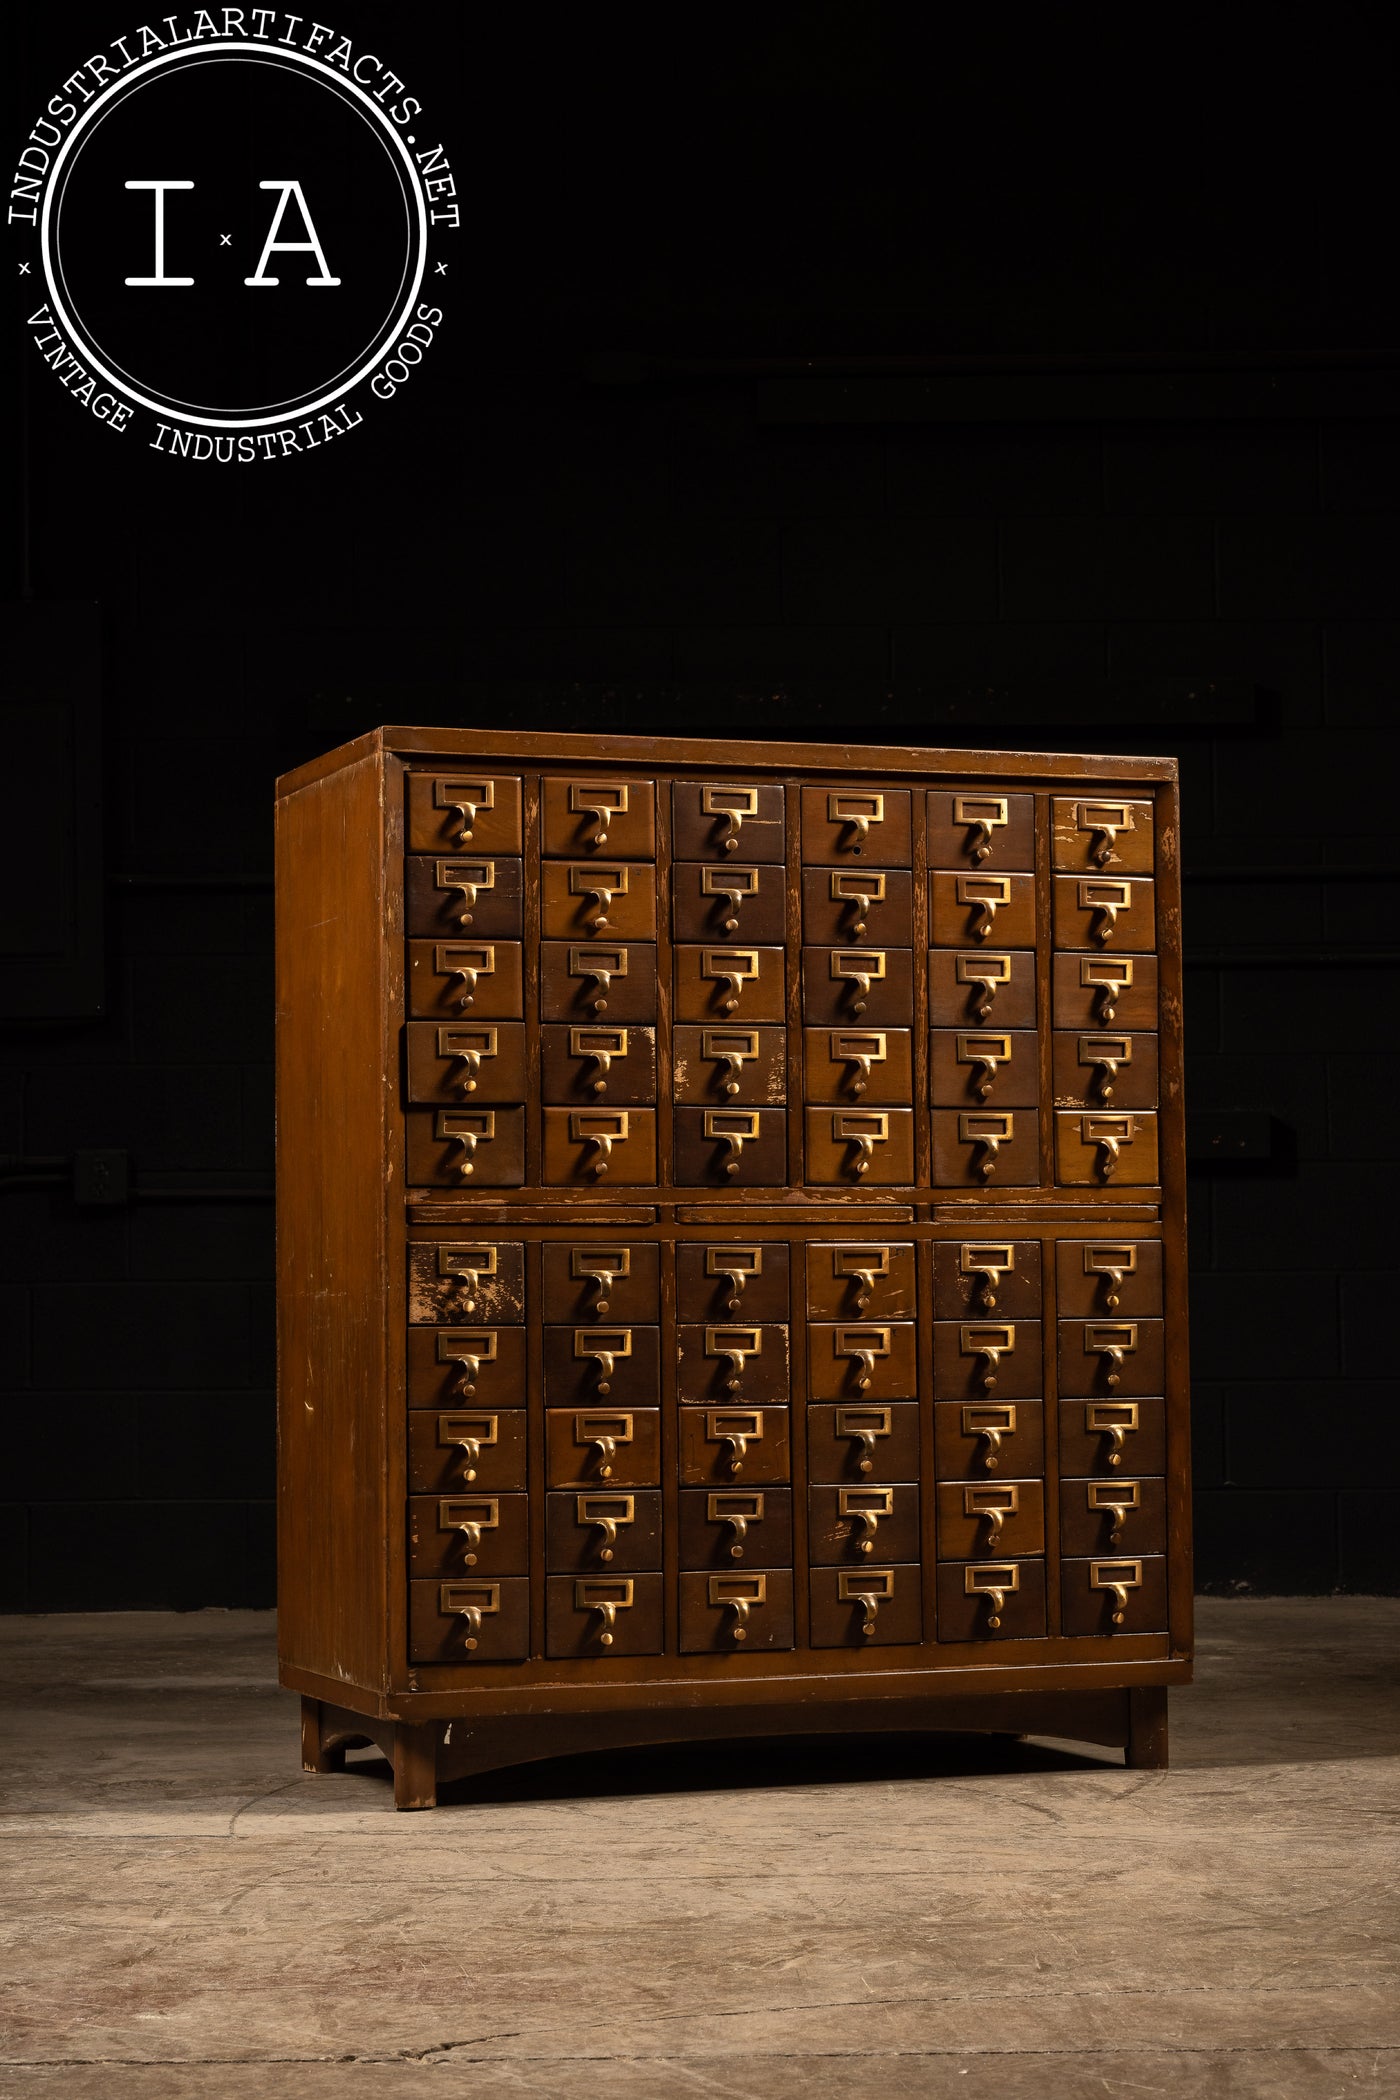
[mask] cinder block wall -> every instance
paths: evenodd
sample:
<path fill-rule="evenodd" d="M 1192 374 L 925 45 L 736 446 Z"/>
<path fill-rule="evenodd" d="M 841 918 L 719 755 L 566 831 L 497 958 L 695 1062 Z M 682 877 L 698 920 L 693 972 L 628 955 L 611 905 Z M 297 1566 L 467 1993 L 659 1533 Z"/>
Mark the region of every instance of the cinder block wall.
<path fill-rule="evenodd" d="M 272 1601 L 270 801 L 276 772 L 379 720 L 751 734 L 1178 751 L 1186 796 L 1191 1110 L 1272 1115 L 1271 1157 L 1201 1165 L 1192 1179 L 1199 1575 L 1210 1588 L 1394 1590 L 1400 1582 L 1400 1398 L 1387 1340 L 1398 1284 L 1386 1191 L 1397 1154 L 1395 874 L 1397 439 L 1383 385 L 1343 360 L 1397 341 L 1393 289 L 1363 215 L 1367 123 L 1300 135 L 1260 179 L 1265 137 L 1244 16 L 1204 80 L 1164 72 L 1130 127 L 1040 85 L 1076 77 L 1074 49 L 997 53 L 997 104 L 979 132 L 949 84 L 992 63 L 971 30 L 939 54 L 932 116 L 893 16 L 776 11 L 729 65 L 704 52 L 656 104 L 630 102 L 605 50 L 559 47 L 528 98 L 451 142 L 483 207 L 436 352 L 400 402 L 328 454 L 242 469 L 138 457 L 32 373 L 34 581 L 41 597 L 100 599 L 104 611 L 110 1011 L 95 1025 L 33 1029 L 0 1041 L 0 1151 L 36 1156 L 126 1146 L 154 1200 L 98 1214 L 49 1189 L 0 1193 L 0 1405 L 4 1445 L 3 1602 L 15 1610 Z M 442 104 L 521 51 L 508 24 L 467 46 L 459 11 L 423 9 L 394 28 L 398 71 L 432 75 Z M 1330 13 L 1267 21 L 1273 86 L 1317 101 L 1368 75 Z M 959 406 L 860 371 L 820 388 L 762 358 L 963 355 L 975 382 Z M 997 358 L 1076 359 L 1109 358 L 1058 395 Z M 69 17 L 35 32 L 29 98 L 75 49 Z M 1250 175 L 1211 165 L 1210 141 L 1231 113 Z M 1183 106 L 1206 144 L 1186 172 L 1172 143 Z M 1202 381 L 1193 359 L 1243 357 L 1235 379 Z M 1144 393 L 1141 360 L 1166 362 L 1168 390 Z M 1075 35 L 1112 38 L 1115 18 L 1088 11 Z M 606 35 L 640 37 L 645 17 L 624 12 Z M 1190 695 L 1225 680 L 1234 712 Z M 572 91 L 582 64 L 601 68 L 596 94 Z"/>

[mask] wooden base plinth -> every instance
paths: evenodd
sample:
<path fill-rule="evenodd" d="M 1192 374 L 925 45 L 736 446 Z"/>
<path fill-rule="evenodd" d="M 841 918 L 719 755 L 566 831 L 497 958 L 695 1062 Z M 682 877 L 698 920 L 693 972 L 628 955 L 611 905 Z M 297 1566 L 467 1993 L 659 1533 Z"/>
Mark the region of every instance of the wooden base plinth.
<path fill-rule="evenodd" d="M 881 1733 L 978 1733 L 1054 1737 L 1122 1748 L 1131 1768 L 1161 1768 L 1168 1763 L 1167 1689 L 1151 1687 L 1070 1693 L 1011 1693 L 959 1698 L 881 1701 L 878 1707 L 820 1706 L 622 1712 L 484 1720 L 469 1717 L 415 1724 L 364 1715 L 305 1696 L 302 1700 L 302 1765 L 307 1772 L 344 1771 L 346 1749 L 374 1743 L 393 1767 L 396 1809 L 435 1808 L 439 1784 L 518 1764 L 584 1752 L 742 1738 Z"/>

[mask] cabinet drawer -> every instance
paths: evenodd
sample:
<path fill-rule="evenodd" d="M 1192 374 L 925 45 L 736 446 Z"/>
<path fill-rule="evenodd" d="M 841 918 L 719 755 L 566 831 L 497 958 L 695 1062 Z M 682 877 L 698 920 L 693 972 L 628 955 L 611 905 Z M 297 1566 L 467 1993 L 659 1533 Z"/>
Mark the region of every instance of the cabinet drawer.
<path fill-rule="evenodd" d="M 546 1586 L 547 1653 L 552 1657 L 654 1655 L 662 1653 L 664 1633 L 663 1606 L 663 1577 L 658 1573 L 627 1575 L 609 1573 L 581 1575 L 549 1575 Z"/>
<path fill-rule="evenodd" d="M 681 1320 L 688 1321 L 745 1318 L 787 1322 L 789 1315 L 789 1250 L 786 1243 L 727 1241 L 707 1243 L 679 1243 L 676 1250 L 678 1312 Z"/>
<path fill-rule="evenodd" d="M 601 1106 L 650 1104 L 657 1100 L 655 1028 L 603 1023 L 548 1024 L 541 1028 L 541 1093 L 545 1103 Z"/>
<path fill-rule="evenodd" d="M 417 1663 L 488 1663 L 524 1659 L 529 1653 L 529 1582 L 525 1576 L 498 1578 L 455 1577 L 449 1580 L 417 1580 L 410 1582 L 410 1661 Z"/>
<path fill-rule="evenodd" d="M 1039 1400 L 985 1400 L 968 1402 L 937 1401 L 934 1408 L 935 1469 L 940 1481 L 989 1479 L 1003 1476 L 1026 1478 L 1044 1473 L 1043 1403 Z"/>
<path fill-rule="evenodd" d="M 523 1575 L 528 1573 L 528 1497 L 523 1494 L 502 1495 L 478 1488 L 467 1488 L 452 1494 L 411 1496 L 408 1514 L 408 1563 L 410 1577 L 444 1579 L 465 1576 Z"/>
<path fill-rule="evenodd" d="M 653 1186 L 657 1178 L 655 1110 L 650 1108 L 619 1108 L 596 1106 L 587 1108 L 546 1107 L 543 1111 L 543 1182 L 552 1186 Z"/>
<path fill-rule="evenodd" d="M 1159 1319 L 1127 1320 L 1116 1314 L 1087 1320 L 1061 1319 L 1059 1323 L 1059 1380 L 1061 1395 L 1100 1395 L 1106 1398 L 1158 1393 L 1164 1389 L 1164 1322 Z"/>
<path fill-rule="evenodd" d="M 939 1561 L 993 1559 L 1003 1554 L 1012 1557 L 1043 1554 L 1045 1549 L 1044 1495 L 1041 1481 L 1033 1479 L 1006 1479 L 999 1471 L 995 1477 L 967 1482 L 942 1482 L 937 1488 L 937 1550 Z"/>
<path fill-rule="evenodd" d="M 814 1566 L 860 1565 L 890 1561 L 917 1561 L 921 1555 L 919 1489 L 916 1483 L 862 1483 L 815 1485 L 809 1489 L 809 1559 Z"/>
<path fill-rule="evenodd" d="M 468 1020 L 448 1023 L 410 1022 L 405 1026 L 407 1095 L 409 1102 L 464 1105 L 522 1102 L 526 1091 L 525 1033 L 523 1022 L 477 1022 Z"/>
<path fill-rule="evenodd" d="M 627 1325 L 653 1323 L 659 1319 L 659 1249 L 655 1243 L 636 1242 L 595 1234 L 575 1240 L 544 1243 L 542 1250 L 543 1317 L 546 1322 L 573 1323 L 607 1319 Z"/>
<path fill-rule="evenodd" d="M 1008 1559 L 969 1563 L 940 1563 L 937 1574 L 938 1639 L 943 1642 L 1043 1638 L 1046 1632 L 1045 1581 L 1044 1563 L 1039 1560 L 1017 1561 Z"/>
<path fill-rule="evenodd" d="M 661 1563 L 662 1504 L 660 1490 L 625 1491 L 608 1488 L 551 1492 L 547 1498 L 546 1533 L 546 1563 L 551 1573 L 626 1572 L 658 1568 Z"/>
<path fill-rule="evenodd" d="M 489 1491 L 522 1491 L 527 1487 L 526 1456 L 527 1419 L 523 1409 L 481 1409 L 474 1406 L 436 1412 L 416 1412 L 408 1414 L 409 1488 L 413 1494 L 446 1494 L 473 1487 Z"/>
<path fill-rule="evenodd" d="M 625 859 L 652 860 L 655 855 L 654 787 L 651 781 L 600 772 L 545 779 L 542 783 L 542 851 L 546 856 L 576 857 L 612 855 Z"/>
<path fill-rule="evenodd" d="M 813 1480 L 899 1482 L 917 1478 L 921 1472 L 919 1410 L 914 1402 L 872 1403 L 863 1400 L 811 1405 L 806 1408 L 809 1474 Z"/>
<path fill-rule="evenodd" d="M 1039 1067 L 1038 1038 L 1034 1032 L 980 1027 L 962 1030 L 934 1029 L 930 1035 L 930 1080 L 932 1105 L 944 1108 L 1035 1108 L 1039 1098 Z"/>
<path fill-rule="evenodd" d="M 437 1327 L 414 1327 L 407 1330 L 407 1391 L 409 1408 L 499 1408 L 524 1407 L 527 1397 L 525 1330 L 520 1326 L 496 1326 L 484 1324 Z"/>
<path fill-rule="evenodd" d="M 653 1405 L 660 1399 L 659 1328 L 618 1323 L 611 1319 L 585 1325 L 547 1326 L 543 1333 L 545 1402 L 554 1407 L 570 1404 Z"/>
<path fill-rule="evenodd" d="M 809 1323 L 808 1331 L 808 1378 L 811 1399 L 846 1402 L 917 1399 L 916 1329 L 913 1322 L 879 1321 L 864 1317 L 845 1321 Z"/>
<path fill-rule="evenodd" d="M 714 1407 L 684 1406 L 679 1409 L 679 1479 L 686 1486 L 785 1483 L 790 1479 L 789 1408 L 727 1405 Z"/>
<path fill-rule="evenodd" d="M 683 1489 L 679 1495 L 680 1566 L 690 1569 L 730 1569 L 742 1564 L 764 1568 L 792 1563 L 791 1491 L 786 1488 Z"/>
<path fill-rule="evenodd" d="M 1043 1384 L 1042 1327 L 1040 1320 L 1008 1320 L 998 1312 L 961 1321 L 933 1321 L 933 1367 L 935 1396 L 940 1400 L 1022 1399 L 1040 1395 Z"/>
<path fill-rule="evenodd" d="M 518 778 L 474 771 L 469 767 L 450 771 L 411 773 L 408 777 L 407 851 L 411 854 L 471 853 L 518 855 L 522 852 L 521 782 Z"/>
<path fill-rule="evenodd" d="M 931 866 L 953 869 L 1034 871 L 1034 796 L 973 787 L 930 790 L 927 797 L 928 855 Z"/>
<path fill-rule="evenodd" d="M 1018 1320 L 1040 1317 L 1042 1278 L 1040 1242 L 989 1238 L 937 1242 L 934 1251 L 934 1308 L 937 1319 L 963 1319 L 993 1316 Z"/>
<path fill-rule="evenodd" d="M 524 1179 L 524 1108 L 498 1107 L 412 1108 L 406 1112 L 406 1175 L 409 1185 L 433 1185 L 487 1187 L 520 1186 Z"/>
<path fill-rule="evenodd" d="M 929 955 L 930 1021 L 935 1027 L 987 1027 L 1021 1029 L 1036 1027 L 1036 973 L 1034 953 L 998 948 L 988 951 L 934 949 Z"/>
<path fill-rule="evenodd" d="M 933 946 L 959 948 L 985 945 L 993 949 L 1034 947 L 1036 936 L 1034 876 L 1027 874 L 936 870 L 929 875 L 930 903 L 930 939 Z"/>
<path fill-rule="evenodd" d="M 914 1181 L 913 1114 L 909 1108 L 808 1108 L 805 1115 L 807 1183 L 814 1185 L 909 1186 Z"/>
<path fill-rule="evenodd" d="M 660 1477 L 660 1417 L 658 1409 L 619 1409 L 602 1402 L 581 1409 L 551 1408 L 546 1412 L 546 1457 L 548 1484 L 552 1488 L 582 1488 L 605 1483 L 611 1487 L 658 1486 Z"/>
<path fill-rule="evenodd" d="M 1153 866 L 1153 803 L 1148 800 L 1125 799 L 1114 796 L 1054 797 L 1052 807 L 1053 866 L 1058 870 L 1088 873 L 1151 873 Z"/>
<path fill-rule="evenodd" d="M 1158 1024 L 1158 966 L 1155 954 L 1063 954 L 1052 957 L 1053 1021 L 1056 1029 L 1096 1031 L 1111 1027 L 1156 1031 Z"/>
<path fill-rule="evenodd" d="M 490 1327 L 524 1320 L 524 1252 L 522 1244 L 467 1237 L 410 1243 L 407 1252 L 408 1317 L 411 1324 L 444 1325 L 476 1321 Z"/>
<path fill-rule="evenodd" d="M 1034 1186 L 1040 1182 L 1038 1114 L 1033 1110 L 1007 1109 L 937 1110 L 931 1115 L 934 1185 L 996 1188 Z"/>
<path fill-rule="evenodd" d="M 802 931 L 806 942 L 839 945 L 871 943 L 876 946 L 910 947 L 913 941 L 912 878 L 906 869 L 851 866 L 805 868 L 802 877 Z"/>
<path fill-rule="evenodd" d="M 682 780 L 673 784 L 673 849 L 676 857 L 726 863 L 736 859 L 780 865 L 785 859 L 784 789 L 773 783 L 740 784 L 718 780 Z"/>
<path fill-rule="evenodd" d="M 1054 879 L 1054 935 L 1056 948 L 1098 951 L 1148 950 L 1155 946 L 1154 882 L 1148 878 L 1107 875 L 1057 875 Z"/>
<path fill-rule="evenodd" d="M 912 1020 L 912 949 L 853 945 L 841 947 L 806 947 L 802 954 L 803 1015 L 808 1025 L 907 1028 Z"/>
<path fill-rule="evenodd" d="M 679 945 L 674 950 L 675 992 L 675 1018 L 681 1022 L 735 1023 L 782 1022 L 785 1016 L 784 955 L 783 948 L 721 941 L 712 945 Z"/>
<path fill-rule="evenodd" d="M 672 1063 L 675 1101 L 689 1105 L 781 1106 L 786 1100 L 786 1031 L 779 1027 L 765 1028 L 726 1024 L 684 1025 L 673 1030 Z"/>
<path fill-rule="evenodd" d="M 1069 1636 L 1084 1636 L 1165 1631 L 1168 1625 L 1165 1557 L 1121 1554 L 1061 1561 L 1063 1631 Z"/>
<path fill-rule="evenodd" d="M 408 1016 L 415 1019 L 464 1020 L 518 1019 L 522 1014 L 522 945 L 518 942 L 461 938 L 448 941 L 408 940 L 406 996 Z"/>
<path fill-rule="evenodd" d="M 677 1185 L 746 1186 L 780 1187 L 787 1179 L 786 1115 L 784 1110 L 731 1107 L 678 1107 L 674 1114 L 674 1174 Z"/>
<path fill-rule="evenodd" d="M 1156 1113 L 1112 1109 L 1060 1112 L 1055 1115 L 1057 1179 L 1062 1185 L 1127 1186 L 1155 1185 L 1159 1178 Z"/>
<path fill-rule="evenodd" d="M 1057 1302 L 1060 1315 L 1085 1318 L 1115 1316 L 1129 1318 L 1162 1314 L 1162 1244 L 1152 1239 L 1118 1239 L 1107 1235 L 1092 1240 L 1060 1242 L 1057 1249 Z"/>
<path fill-rule="evenodd" d="M 680 1401 L 711 1404 L 786 1403 L 790 1396 L 789 1330 L 786 1324 L 751 1322 L 742 1315 L 711 1323 L 680 1325 L 677 1332 L 678 1394 Z"/>
<path fill-rule="evenodd" d="M 915 1254 L 911 1243 L 851 1239 L 827 1243 L 814 1241 L 807 1249 L 807 1311 L 817 1320 L 911 1321 L 916 1313 Z"/>
<path fill-rule="evenodd" d="M 737 1570 L 721 1572 L 683 1572 L 680 1578 L 680 1646 L 683 1653 L 718 1652 L 750 1652 L 794 1647 L 793 1584 L 791 1570 Z"/>
<path fill-rule="evenodd" d="M 801 852 L 804 863 L 849 864 L 908 867 L 911 855 L 911 806 L 909 790 L 900 788 L 872 789 L 863 785 L 806 787 L 801 790 Z"/>
<path fill-rule="evenodd" d="M 1086 1032 L 1056 1031 L 1053 1037 L 1053 1093 L 1057 1109 L 1152 1109 L 1158 1105 L 1158 1037 L 1151 1033 L 1097 1030 Z"/>
<path fill-rule="evenodd" d="M 1161 1474 L 1165 1466 L 1165 1426 L 1164 1401 L 1159 1395 L 1132 1399 L 1077 1399 L 1060 1401 L 1060 1463 L 1063 1476 L 1092 1474 L 1107 1477 Z"/>
<path fill-rule="evenodd" d="M 405 860 L 405 930 L 409 936 L 437 940 L 459 940 L 464 938 L 521 939 L 522 933 L 523 862 L 518 858 L 464 855 L 449 857 L 410 855 Z"/>
<path fill-rule="evenodd" d="M 804 1029 L 805 1094 L 808 1101 L 855 1106 L 912 1103 L 912 1039 L 910 1030 L 869 1028 L 857 1023 L 842 1026 Z"/>
<path fill-rule="evenodd" d="M 1061 1484 L 1061 1552 L 1066 1555 L 1086 1555 L 1164 1553 L 1166 1546 L 1166 1512 L 1165 1481 L 1159 1478 L 1116 1477 L 1063 1480 Z"/>
<path fill-rule="evenodd" d="M 545 938 L 563 941 L 594 939 L 654 941 L 656 936 L 656 875 L 653 865 L 596 856 L 584 861 L 544 861 L 541 868 L 541 931 Z"/>
<path fill-rule="evenodd" d="M 741 865 L 679 862 L 672 869 L 672 914 L 674 939 L 678 942 L 707 943 L 735 941 L 742 943 L 783 943 L 786 929 L 786 905 L 782 868 L 750 862 Z"/>
<path fill-rule="evenodd" d="M 865 1648 L 881 1645 L 917 1644 L 923 1639 L 921 1570 L 917 1564 L 812 1568 L 810 1575 L 811 1645 L 815 1648 L 842 1646 Z"/>
<path fill-rule="evenodd" d="M 540 1011 L 542 1021 L 595 1022 L 605 1017 L 609 1025 L 619 1022 L 654 1022 L 657 1015 L 656 948 L 649 944 L 620 944 L 598 938 L 580 943 L 540 943 Z"/>

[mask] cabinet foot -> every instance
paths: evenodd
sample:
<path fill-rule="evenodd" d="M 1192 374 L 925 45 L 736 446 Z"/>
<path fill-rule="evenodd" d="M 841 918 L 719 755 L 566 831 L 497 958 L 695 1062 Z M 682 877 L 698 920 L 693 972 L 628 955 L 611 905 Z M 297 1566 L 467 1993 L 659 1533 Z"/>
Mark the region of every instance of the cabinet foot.
<path fill-rule="evenodd" d="M 301 1733 L 302 1769 L 307 1772 L 323 1774 L 344 1771 L 346 1742 L 343 1737 L 333 1743 L 328 1742 L 324 1727 L 322 1701 L 303 1696 L 301 1702 Z"/>
<path fill-rule="evenodd" d="M 1165 1768 L 1168 1764 L 1168 1696 L 1166 1686 L 1134 1688 L 1129 1693 L 1129 1737 L 1125 1754 L 1125 1764 L 1132 1768 Z"/>
<path fill-rule="evenodd" d="M 438 1727 L 434 1724 L 416 1726 L 399 1723 L 394 1728 L 393 1754 L 395 1806 L 398 1811 L 436 1808 Z"/>

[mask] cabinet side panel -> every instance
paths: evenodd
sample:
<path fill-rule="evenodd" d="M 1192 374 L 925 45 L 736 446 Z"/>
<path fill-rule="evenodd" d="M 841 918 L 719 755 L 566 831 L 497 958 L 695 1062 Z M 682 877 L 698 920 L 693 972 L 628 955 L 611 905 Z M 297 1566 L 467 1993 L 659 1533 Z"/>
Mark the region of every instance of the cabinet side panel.
<path fill-rule="evenodd" d="M 375 753 L 280 800 L 277 809 L 277 1034 L 279 1637 L 282 1663 L 350 1684 L 377 1689 L 385 1680 L 387 1538 L 385 1306 L 385 1066 L 383 1020 L 383 767 Z"/>

